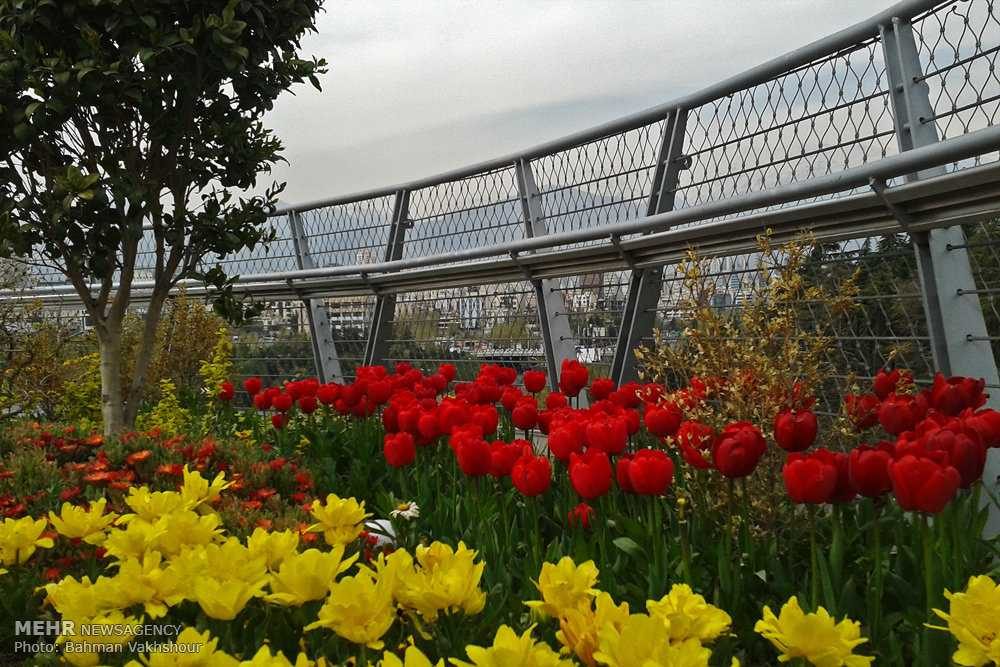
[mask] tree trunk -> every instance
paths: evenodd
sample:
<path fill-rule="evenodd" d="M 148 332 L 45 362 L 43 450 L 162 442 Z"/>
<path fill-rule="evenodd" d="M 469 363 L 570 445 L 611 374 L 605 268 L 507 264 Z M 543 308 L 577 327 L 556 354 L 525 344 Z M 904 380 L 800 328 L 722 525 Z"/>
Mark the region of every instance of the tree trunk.
<path fill-rule="evenodd" d="M 138 348 L 124 409 L 124 423 L 129 428 L 133 428 L 142 402 L 149 367 L 154 353 L 157 330 L 160 321 L 167 292 L 156 289 L 152 295 L 145 318 L 142 336 Z"/>
<path fill-rule="evenodd" d="M 121 378 L 122 370 L 121 347 L 121 322 L 116 323 L 106 322 L 96 327 L 100 354 L 100 371 L 102 391 L 102 413 L 105 436 L 111 437 L 116 435 L 123 430 L 125 424 L 124 419 L 122 385 Z"/>

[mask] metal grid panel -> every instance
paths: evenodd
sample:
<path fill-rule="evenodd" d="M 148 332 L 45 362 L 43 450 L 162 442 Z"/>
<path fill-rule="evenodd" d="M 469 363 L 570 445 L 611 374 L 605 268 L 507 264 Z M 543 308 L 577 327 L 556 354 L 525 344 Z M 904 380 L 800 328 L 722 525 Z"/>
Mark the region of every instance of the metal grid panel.
<path fill-rule="evenodd" d="M 410 194 L 408 212 L 409 226 L 406 231 L 403 258 L 419 257 L 502 243 L 525 238 L 525 228 L 515 170 L 512 166 L 416 190 Z"/>
<path fill-rule="evenodd" d="M 963 226 L 966 238 L 966 248 L 976 285 L 967 287 L 969 294 L 963 298 L 975 299 L 979 298 L 986 326 L 987 336 L 995 358 L 1000 358 L 1000 220 L 993 219 L 987 221 Z M 961 251 L 958 247 L 950 246 L 948 250 Z M 1000 387 L 991 387 L 995 390 Z"/>
<path fill-rule="evenodd" d="M 554 315 L 559 316 L 565 314 L 568 318 L 573 342 L 576 348 L 578 360 L 590 367 L 593 376 L 608 376 L 615 351 L 628 291 L 631 271 L 586 274 L 559 279 L 554 289 L 560 293 L 565 310 Z"/>
<path fill-rule="evenodd" d="M 218 264 L 229 276 L 248 275 L 271 272 L 298 270 L 298 266 L 289 222 L 286 216 L 271 217 L 268 222 L 276 237 L 272 242 L 259 245 L 253 250 L 245 249 L 228 255 L 221 259 L 214 253 L 207 254 L 200 263 L 203 269 L 210 269 Z"/>
<path fill-rule="evenodd" d="M 315 376 L 316 372 L 305 307 L 301 301 L 295 300 L 270 301 L 260 317 L 234 331 L 234 348 L 233 359 L 239 389 L 245 377 L 258 376 L 267 384 L 278 384 L 291 379 Z"/>
<path fill-rule="evenodd" d="M 322 303 L 328 315 L 332 332 L 332 337 L 345 379 L 354 380 L 357 367 L 364 364 L 365 348 L 375 311 L 376 297 L 372 295 L 351 295 L 323 299 Z"/>
<path fill-rule="evenodd" d="M 513 366 L 520 369 L 545 366 L 537 318 L 537 307 L 534 290 L 529 282 L 519 282 L 396 294 L 395 318 L 390 325 L 388 362 L 405 361 L 430 371 L 446 360 L 457 365 L 460 379 L 474 378 L 480 364 L 493 363 Z"/>
<path fill-rule="evenodd" d="M 688 111 L 684 150 L 691 167 L 680 172 L 674 207 L 685 208 L 754 193 L 850 168 L 897 153 L 890 99 L 887 95 L 885 65 L 880 41 L 871 39 L 853 47 L 793 69 L 773 79 Z"/>
<path fill-rule="evenodd" d="M 377 198 L 302 212 L 303 227 L 308 241 L 310 255 L 316 267 L 327 267 L 374 263 L 384 260 L 393 214 L 394 196 L 386 196 Z"/>
<path fill-rule="evenodd" d="M 996 71 L 1000 52 L 1000 9 L 993 0 L 970 2 L 966 0 L 954 0 L 916 18 L 912 22 L 925 80 L 930 89 L 930 99 L 935 112 L 934 118 L 923 119 L 923 123 L 935 121 L 940 138 L 944 139 L 971 132 L 995 124 L 1000 114 L 1000 74 Z M 951 166 L 961 168 L 996 161 L 999 153 L 993 152 Z"/>
<path fill-rule="evenodd" d="M 544 221 L 548 233 L 555 233 L 590 228 L 640 217 L 646 214 L 662 138 L 664 122 L 659 121 L 636 129 L 595 140 L 576 147 L 534 160 L 532 166 L 541 198 Z"/>

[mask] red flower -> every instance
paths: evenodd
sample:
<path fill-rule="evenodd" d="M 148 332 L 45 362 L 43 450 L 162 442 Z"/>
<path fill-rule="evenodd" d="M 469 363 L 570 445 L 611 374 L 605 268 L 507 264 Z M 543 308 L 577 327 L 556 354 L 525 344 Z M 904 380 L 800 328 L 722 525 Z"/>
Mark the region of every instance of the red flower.
<path fill-rule="evenodd" d="M 449 382 L 453 381 L 457 375 L 457 369 L 455 365 L 448 363 L 442 363 L 438 368 L 437 372 L 445 378 Z"/>
<path fill-rule="evenodd" d="M 428 412 L 421 414 L 417 421 L 417 431 L 423 439 L 429 442 L 436 438 L 440 435 L 439 424 L 437 414 Z"/>
<path fill-rule="evenodd" d="M 683 418 L 683 414 L 680 408 L 674 404 L 669 402 L 664 402 L 657 406 L 647 408 L 644 417 L 644 423 L 651 434 L 658 436 L 671 436 L 676 433 L 682 422 Z"/>
<path fill-rule="evenodd" d="M 127 465 L 133 465 L 148 460 L 152 455 L 152 451 L 148 449 L 137 451 L 130 454 L 126 457 L 125 461 Z"/>
<path fill-rule="evenodd" d="M 305 414 L 312 414 L 317 408 L 317 399 L 315 395 L 304 395 L 298 399 L 297 403 L 300 410 Z"/>
<path fill-rule="evenodd" d="M 523 456 L 533 454 L 531 444 L 524 440 L 516 440 L 511 443 L 496 441 L 490 444 L 491 458 L 491 466 L 490 473 L 493 477 L 500 478 L 510 475 L 516 462 Z"/>
<path fill-rule="evenodd" d="M 234 385 L 227 380 L 221 383 L 218 395 L 219 400 L 227 402 L 233 399 L 235 392 Z"/>
<path fill-rule="evenodd" d="M 846 414 L 851 420 L 857 430 L 864 430 L 870 428 L 878 423 L 878 412 L 880 404 L 879 398 L 873 394 L 847 394 L 843 400 Z"/>
<path fill-rule="evenodd" d="M 627 471 L 633 488 L 636 493 L 642 495 L 662 495 L 672 483 L 674 471 L 674 465 L 672 459 L 663 451 L 651 449 L 642 449 L 636 453 Z"/>
<path fill-rule="evenodd" d="M 965 424 L 974 429 L 979 435 L 984 445 L 989 448 L 1000 446 L 1000 412 L 990 409 L 985 409 L 974 413 L 970 410 L 966 410 L 964 420 Z"/>
<path fill-rule="evenodd" d="M 570 527 L 574 527 L 579 526 L 586 530 L 590 528 L 591 520 L 595 513 L 594 509 L 585 502 L 581 502 L 569 511 L 567 517 L 567 522 Z"/>
<path fill-rule="evenodd" d="M 622 491 L 628 493 L 632 493 L 635 491 L 630 477 L 629 472 L 633 459 L 629 456 L 619 456 L 615 463 L 615 473 L 617 482 Z"/>
<path fill-rule="evenodd" d="M 836 466 L 832 461 L 816 452 L 810 455 L 794 453 L 789 456 L 782 470 L 782 474 L 787 492 L 792 501 L 798 503 L 819 504 L 831 502 L 838 483 L 838 472 Z"/>
<path fill-rule="evenodd" d="M 323 405 L 332 406 L 340 396 L 341 385 L 333 383 L 327 383 L 317 388 L 316 397 Z"/>
<path fill-rule="evenodd" d="M 545 372 L 538 370 L 529 370 L 524 372 L 523 379 L 524 388 L 531 393 L 537 393 L 541 391 L 545 388 L 547 380 Z"/>
<path fill-rule="evenodd" d="M 552 429 L 548 437 L 548 448 L 556 458 L 562 461 L 568 461 L 572 453 L 581 451 L 584 446 L 578 432 L 573 426 L 560 426 Z"/>
<path fill-rule="evenodd" d="M 970 408 L 976 409 L 982 406 L 986 401 L 986 396 L 983 392 L 985 383 L 982 379 L 976 380 L 965 377 L 951 377 L 946 379 L 941 373 L 936 373 L 930 392 L 930 406 L 949 416 L 956 416 L 965 409 Z"/>
<path fill-rule="evenodd" d="M 682 456 L 687 463 L 699 469 L 709 469 L 712 465 L 705 457 L 705 453 L 712 451 L 715 438 L 714 430 L 709 426 L 696 421 L 683 421 L 678 429 L 676 439 L 681 451 Z"/>
<path fill-rule="evenodd" d="M 574 397 L 578 395 L 583 388 L 587 386 L 589 378 L 589 372 L 585 366 L 576 360 L 564 359 L 562 363 L 559 382 L 561 392 L 568 396 Z"/>
<path fill-rule="evenodd" d="M 286 414 L 282 413 L 277 413 L 271 416 L 271 420 L 273 427 L 277 430 L 282 429 L 287 423 L 288 419 Z"/>
<path fill-rule="evenodd" d="M 514 486 L 524 495 L 530 497 L 540 495 L 548 489 L 551 483 L 551 466 L 548 458 L 541 456 L 526 455 L 518 459 L 511 472 L 511 478 Z"/>
<path fill-rule="evenodd" d="M 739 478 L 747 476 L 753 472 L 766 449 L 766 442 L 758 429 L 747 421 L 730 423 L 726 426 L 720 435 L 714 449 L 713 456 L 715 467 L 725 476 L 731 478 Z"/>
<path fill-rule="evenodd" d="M 907 385 L 912 383 L 912 376 L 909 372 L 896 369 L 889 371 L 882 369 L 874 377 L 872 385 L 874 394 L 881 399 L 887 398 L 890 394 L 895 393 L 900 383 Z"/>
<path fill-rule="evenodd" d="M 538 411 L 533 399 L 522 401 L 518 403 L 512 412 L 511 418 L 515 427 L 526 431 L 536 427 L 538 420 Z"/>
<path fill-rule="evenodd" d="M 459 467 L 465 475 L 472 477 L 482 476 L 489 473 L 492 465 L 492 458 L 490 448 L 484 439 L 467 438 L 461 441 L 457 448 L 456 456 Z"/>
<path fill-rule="evenodd" d="M 615 382 L 609 378 L 595 378 L 591 383 L 589 392 L 591 400 L 596 401 L 608 398 L 616 389 Z"/>
<path fill-rule="evenodd" d="M 404 432 L 384 435 L 384 441 L 383 452 L 387 463 L 393 467 L 401 467 L 409 465 L 415 461 L 416 453 L 416 448 L 414 439 L 412 435 Z"/>
<path fill-rule="evenodd" d="M 906 431 L 912 430 L 920 420 L 924 418 L 927 411 L 927 403 L 922 393 L 914 396 L 891 394 L 882 404 L 878 412 L 878 419 L 885 431 L 893 435 L 898 435 Z"/>
<path fill-rule="evenodd" d="M 283 469 L 288 461 L 283 457 L 278 457 L 268 463 L 268 467 L 273 471 L 279 471 Z"/>
<path fill-rule="evenodd" d="M 942 465 L 930 459 L 906 455 L 891 464 L 889 470 L 893 492 L 901 508 L 910 511 L 918 511 L 933 514 L 940 512 L 954 496 L 961 482 L 961 476 L 955 468 L 947 465 Z"/>
<path fill-rule="evenodd" d="M 610 489 L 612 476 L 611 464 L 607 454 L 598 449 L 590 449 L 582 454 L 574 453 L 570 455 L 569 472 L 571 484 L 576 492 L 582 497 L 589 500 L 605 494 Z"/>
<path fill-rule="evenodd" d="M 272 399 L 272 395 L 266 392 L 258 393 L 253 396 L 253 403 L 255 408 L 260 411 L 266 411 L 271 407 Z"/>
<path fill-rule="evenodd" d="M 552 392 L 546 396 L 545 403 L 547 409 L 554 410 L 568 406 L 568 400 L 565 395 L 559 392 Z"/>
<path fill-rule="evenodd" d="M 526 398 L 525 394 L 515 387 L 508 387 L 502 392 L 500 400 L 501 405 L 509 412 L 513 411 L 521 399 Z"/>
<path fill-rule="evenodd" d="M 933 452 L 942 451 L 947 453 L 948 461 L 961 475 L 961 488 L 968 488 L 982 477 L 987 457 L 987 448 L 983 446 L 978 432 L 958 421 L 954 421 L 943 427 L 935 428 L 923 434 L 922 439 L 927 450 L 933 459 Z"/>
<path fill-rule="evenodd" d="M 82 490 L 79 486 L 74 486 L 63 490 L 60 492 L 59 497 L 61 501 L 65 502 L 71 500 L 75 498 L 81 494 Z"/>
<path fill-rule="evenodd" d="M 774 435 L 776 443 L 783 449 L 789 452 L 801 452 L 809 448 L 815 440 L 818 427 L 816 415 L 810 410 L 790 410 L 777 413 L 774 423 Z"/>
<path fill-rule="evenodd" d="M 836 503 L 846 503 L 851 501 L 856 497 L 857 492 L 851 481 L 849 473 L 849 456 L 842 452 L 833 452 L 825 448 L 816 449 L 815 455 L 833 466 L 837 472 L 836 485 L 829 502 Z"/>
<path fill-rule="evenodd" d="M 272 402 L 272 407 L 276 410 L 283 413 L 288 412 L 291 408 L 295 399 L 291 393 L 282 393 L 273 397 Z"/>
<path fill-rule="evenodd" d="M 618 454 L 625 450 L 628 439 L 628 433 L 627 426 L 624 420 L 617 417 L 604 415 L 590 420 L 585 429 L 585 439 L 588 447 L 598 449 L 608 454 Z"/>
<path fill-rule="evenodd" d="M 260 391 L 262 387 L 262 381 L 257 377 L 251 377 L 245 379 L 243 383 L 244 390 L 251 396 L 256 396 Z"/>
<path fill-rule="evenodd" d="M 157 467 L 156 473 L 162 475 L 179 477 L 183 475 L 183 466 L 180 464 L 174 463 L 176 464 L 163 464 Z"/>
<path fill-rule="evenodd" d="M 848 469 L 851 482 L 860 494 L 866 497 L 873 498 L 881 496 L 891 490 L 892 484 L 889 474 L 889 466 L 893 461 L 892 444 L 888 442 L 881 442 L 874 447 L 862 444 L 850 452 Z"/>

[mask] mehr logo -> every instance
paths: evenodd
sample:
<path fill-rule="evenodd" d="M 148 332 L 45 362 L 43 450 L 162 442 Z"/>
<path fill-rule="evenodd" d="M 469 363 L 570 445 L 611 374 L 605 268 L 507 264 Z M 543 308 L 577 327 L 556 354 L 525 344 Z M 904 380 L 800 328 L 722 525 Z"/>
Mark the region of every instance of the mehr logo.
<path fill-rule="evenodd" d="M 15 623 L 15 634 L 21 636 L 51 636 L 55 635 L 70 636 L 75 635 L 75 626 L 73 621 L 69 620 L 17 620 Z"/>

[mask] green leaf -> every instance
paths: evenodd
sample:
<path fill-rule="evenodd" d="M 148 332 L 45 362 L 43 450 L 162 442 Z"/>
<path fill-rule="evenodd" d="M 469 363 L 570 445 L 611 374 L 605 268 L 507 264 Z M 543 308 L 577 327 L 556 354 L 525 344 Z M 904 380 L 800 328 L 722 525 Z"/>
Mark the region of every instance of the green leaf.
<path fill-rule="evenodd" d="M 614 546 L 630 556 L 637 558 L 643 557 L 644 551 L 635 541 L 628 537 L 620 537 L 613 540 Z"/>
<path fill-rule="evenodd" d="M 143 15 L 141 18 L 142 22 L 152 30 L 155 30 L 157 26 L 157 22 L 155 17 L 151 15 Z"/>

